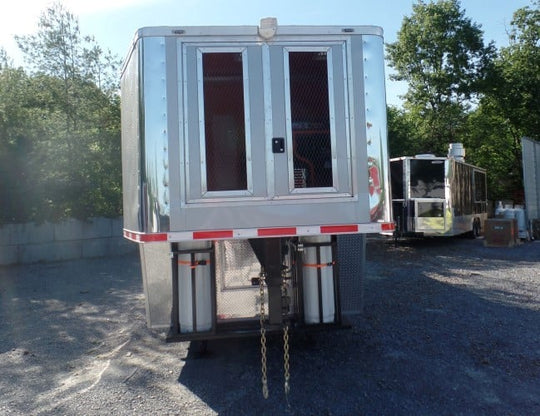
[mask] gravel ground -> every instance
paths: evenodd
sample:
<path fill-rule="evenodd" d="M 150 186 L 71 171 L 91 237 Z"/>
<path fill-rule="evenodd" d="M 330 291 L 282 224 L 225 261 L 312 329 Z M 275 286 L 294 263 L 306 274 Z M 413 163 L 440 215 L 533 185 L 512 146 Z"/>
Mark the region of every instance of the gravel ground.
<path fill-rule="evenodd" d="M 258 338 L 210 341 L 208 355 L 200 359 L 191 343 L 165 343 L 160 335 L 146 330 L 139 263 L 136 255 L 100 259 L 0 268 L 0 414 L 9 415 L 271 415 L 540 415 L 540 242 L 526 243 L 513 248 L 485 248 L 481 240 L 454 239 L 406 241 L 395 247 L 390 241 L 375 238 L 368 241 L 364 315 L 353 317 L 351 329 L 318 333 L 308 337 L 291 334 L 291 389 L 288 400 L 283 391 L 282 341 L 276 336 L 268 340 L 269 400 L 262 399 L 260 384 L 260 350 Z"/>

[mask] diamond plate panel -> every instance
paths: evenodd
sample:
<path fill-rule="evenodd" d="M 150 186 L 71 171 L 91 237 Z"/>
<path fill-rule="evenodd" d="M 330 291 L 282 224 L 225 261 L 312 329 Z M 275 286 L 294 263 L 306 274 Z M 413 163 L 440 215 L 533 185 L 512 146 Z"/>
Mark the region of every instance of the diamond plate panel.
<path fill-rule="evenodd" d="M 251 283 L 251 278 L 258 277 L 260 270 L 260 265 L 248 241 L 246 240 L 229 240 L 216 242 L 215 249 L 216 266 L 217 314 L 218 320 L 258 317 L 260 306 L 259 286 L 253 286 Z"/>
<path fill-rule="evenodd" d="M 366 235 L 362 234 L 355 234 L 351 235 L 337 236 L 337 252 L 339 269 L 340 283 L 341 304 L 342 314 L 352 314 L 361 313 L 363 309 L 363 281 L 365 274 Z"/>

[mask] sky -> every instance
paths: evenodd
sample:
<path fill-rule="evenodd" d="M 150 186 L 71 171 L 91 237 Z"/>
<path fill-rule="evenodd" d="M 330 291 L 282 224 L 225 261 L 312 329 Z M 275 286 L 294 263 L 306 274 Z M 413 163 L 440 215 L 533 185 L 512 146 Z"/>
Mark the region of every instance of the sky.
<path fill-rule="evenodd" d="M 374 25 L 383 27 L 385 43 L 395 42 L 404 17 L 412 15 L 412 6 L 417 0 L 199 0 L 62 0 L 63 5 L 79 19 L 81 35 L 93 35 L 100 46 L 121 58 L 125 57 L 137 29 L 149 26 L 201 26 L 224 25 L 258 25 L 262 17 L 276 17 L 280 25 Z M 460 0 L 461 7 L 474 23 L 481 25 L 486 43 L 493 41 L 497 47 L 505 46 L 509 43 L 507 34 L 514 11 L 521 7 L 532 6 L 531 0 Z M 0 18 L 0 44 L 17 65 L 23 65 L 22 57 L 13 39 L 14 35 L 27 35 L 36 33 L 38 29 L 37 23 L 40 16 L 50 4 L 51 0 L 14 0 L 4 5 Z M 401 101 L 399 97 L 406 91 L 406 84 L 388 79 L 390 71 L 387 67 L 387 103 L 399 106 Z"/>

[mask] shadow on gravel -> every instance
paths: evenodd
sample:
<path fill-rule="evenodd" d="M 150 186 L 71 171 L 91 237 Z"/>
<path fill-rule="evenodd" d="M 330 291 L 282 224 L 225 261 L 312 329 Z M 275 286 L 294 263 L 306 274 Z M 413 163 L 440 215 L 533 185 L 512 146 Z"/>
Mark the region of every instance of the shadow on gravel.
<path fill-rule="evenodd" d="M 269 399 L 262 398 L 260 340 L 256 337 L 208 342 L 209 355 L 200 359 L 196 343 L 186 352 L 187 343 L 165 344 L 145 329 L 142 285 L 137 255 L 111 259 L 44 264 L 20 267 L 0 268 L 0 412 L 19 414 L 104 414 L 286 415 L 540 415 L 540 244 L 531 242 L 511 249 L 484 248 L 481 240 L 460 239 L 413 241 L 396 246 L 384 239 L 368 240 L 364 314 L 351 317 L 352 329 L 305 335 L 291 334 L 290 361 L 290 395 L 284 396 L 283 343 L 280 335 L 269 336 L 267 356 Z"/>
<path fill-rule="evenodd" d="M 540 303 L 538 283 L 539 246 L 530 246 L 508 253 L 508 249 L 486 249 L 479 240 L 452 239 L 444 241 L 415 241 L 395 247 L 384 241 L 368 242 L 368 254 L 364 314 L 353 318 L 353 329 L 316 334 L 309 338 L 292 334 L 290 352 L 291 390 L 287 401 L 283 389 L 283 361 L 282 342 L 279 336 L 268 341 L 268 373 L 270 396 L 266 401 L 262 396 L 259 340 L 255 338 L 209 342 L 209 356 L 199 359 L 196 349 L 189 353 L 178 380 L 220 415 L 281 414 L 304 415 L 447 415 L 469 414 L 480 415 L 540 414 Z M 531 279 L 523 279 L 519 272 L 524 266 Z M 507 270 L 509 257 L 518 272 Z M 499 287 L 507 272 L 509 286 Z"/>
<path fill-rule="evenodd" d="M 0 394 L 6 402 L 15 385 L 24 385 L 24 397 L 38 398 L 44 391 L 44 379 L 48 380 L 47 388 L 53 388 L 60 377 L 74 371 L 78 360 L 82 357 L 91 357 L 116 346 L 116 342 L 122 334 L 118 333 L 119 324 L 133 319 L 133 311 L 142 312 L 144 307 L 138 259 L 136 254 L 109 259 L 72 261 L 0 268 Z M 33 403 L 27 403 L 29 410 Z"/>
<path fill-rule="evenodd" d="M 468 264 L 470 260 L 476 257 L 488 259 L 513 260 L 536 263 L 540 260 L 540 241 L 530 242 L 521 242 L 517 245 L 513 247 L 485 247 L 483 238 L 474 239 L 464 236 L 449 237 L 403 238 L 396 241 L 391 238 L 383 237 L 374 237 L 369 239 L 368 250 L 368 259 L 377 260 L 382 255 L 389 254 L 394 255 L 398 252 L 408 252 L 413 254 L 417 257 L 434 257 L 447 254 L 458 254 L 454 258 L 457 262 L 462 261 Z"/>
<path fill-rule="evenodd" d="M 89 344 L 95 339 L 101 339 L 103 334 L 107 332 L 107 322 L 116 319 L 121 311 L 109 308 L 112 304 L 122 309 L 126 300 L 132 300 L 142 289 L 138 259 L 134 256 L 124 256 L 123 260 L 110 262 L 110 267 L 91 261 L 62 262 L 0 268 L 0 314 L 5 336 L 0 341 L 0 353 L 11 349 L 24 347 L 26 342 L 57 343 L 66 343 L 66 358 L 74 352 L 72 347 L 79 344 Z M 86 276 L 85 280 L 78 278 L 82 273 Z M 72 324 L 76 320 L 81 324 Z M 118 272 L 118 267 L 124 270 Z"/>

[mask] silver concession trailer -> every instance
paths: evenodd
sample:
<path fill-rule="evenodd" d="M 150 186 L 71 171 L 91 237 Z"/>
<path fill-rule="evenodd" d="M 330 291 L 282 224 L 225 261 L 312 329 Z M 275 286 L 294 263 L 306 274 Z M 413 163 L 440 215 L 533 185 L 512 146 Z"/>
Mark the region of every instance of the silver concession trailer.
<path fill-rule="evenodd" d="M 487 196 L 486 173 L 484 169 L 464 162 L 465 150 L 459 142 L 449 145 L 448 157 L 437 157 L 431 154 L 394 158 L 390 160 L 393 215 L 396 223 L 395 236 L 452 236 L 467 233 L 478 237 L 487 218 Z"/>
<path fill-rule="evenodd" d="M 540 239 L 540 142 L 534 140 L 530 138 L 523 137 L 521 141 L 522 147 L 523 178 L 525 198 L 525 205 L 527 221 L 530 236 L 535 239 Z"/>
<path fill-rule="evenodd" d="M 355 292 L 360 275 L 362 243 L 353 236 L 393 230 L 390 201 L 382 29 L 370 26 L 279 26 L 274 18 L 263 19 L 260 26 L 214 27 L 149 27 L 138 30 L 123 67 L 121 82 L 124 237 L 139 243 L 148 327 L 168 330 L 168 340 L 202 340 L 289 328 L 307 329 L 342 325 L 342 312 L 359 309 L 360 296 Z"/>

